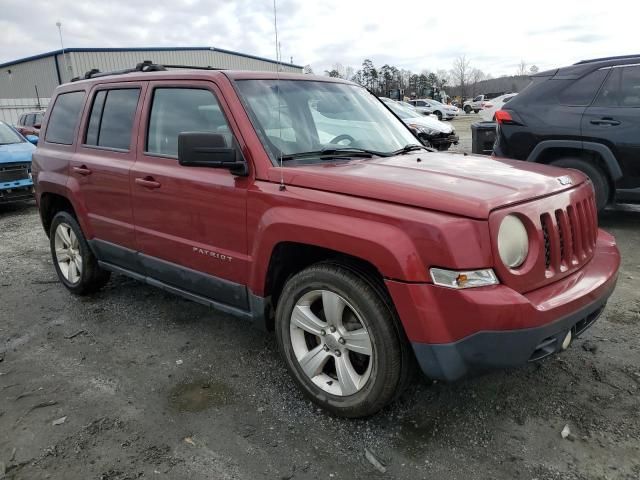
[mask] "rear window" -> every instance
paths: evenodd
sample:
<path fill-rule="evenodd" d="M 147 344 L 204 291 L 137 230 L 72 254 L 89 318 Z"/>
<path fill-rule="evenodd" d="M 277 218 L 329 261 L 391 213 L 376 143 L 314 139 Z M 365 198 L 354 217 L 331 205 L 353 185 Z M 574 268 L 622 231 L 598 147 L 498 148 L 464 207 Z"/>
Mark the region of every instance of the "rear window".
<path fill-rule="evenodd" d="M 45 140 L 50 143 L 55 143 L 69 145 L 73 144 L 76 129 L 84 102 L 85 91 L 77 91 L 62 94 L 57 97 L 49 120 Z"/>
<path fill-rule="evenodd" d="M 128 150 L 130 146 L 133 124 L 140 91 L 139 88 L 133 89 L 116 89 L 97 92 L 93 103 L 86 134 L 85 141 L 87 145 L 123 150 Z"/>

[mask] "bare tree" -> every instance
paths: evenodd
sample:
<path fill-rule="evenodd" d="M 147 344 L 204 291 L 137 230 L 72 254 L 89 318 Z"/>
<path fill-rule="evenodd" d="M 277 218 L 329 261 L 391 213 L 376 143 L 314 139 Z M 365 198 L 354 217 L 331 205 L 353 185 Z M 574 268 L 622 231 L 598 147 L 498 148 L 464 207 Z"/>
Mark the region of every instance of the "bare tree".
<path fill-rule="evenodd" d="M 471 95 L 472 97 L 479 93 L 477 90 L 478 84 L 480 82 L 486 78 L 486 75 L 480 70 L 476 68 L 472 68 L 469 77 L 469 83 L 471 86 Z"/>
<path fill-rule="evenodd" d="M 454 61 L 452 70 L 451 71 L 451 75 L 453 82 L 460 86 L 460 91 L 463 98 L 466 96 L 466 90 L 469 80 L 470 70 L 471 72 L 470 61 L 466 57 L 466 55 L 462 55 Z"/>
<path fill-rule="evenodd" d="M 517 76 L 525 76 L 529 74 L 527 67 L 528 67 L 527 63 L 523 60 L 521 60 L 517 68 L 516 75 Z"/>

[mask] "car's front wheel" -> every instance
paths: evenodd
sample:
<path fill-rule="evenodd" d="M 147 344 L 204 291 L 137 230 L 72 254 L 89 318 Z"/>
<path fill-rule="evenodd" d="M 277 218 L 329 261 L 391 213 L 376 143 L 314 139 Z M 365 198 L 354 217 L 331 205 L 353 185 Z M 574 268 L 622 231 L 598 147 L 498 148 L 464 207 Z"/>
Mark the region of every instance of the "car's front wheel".
<path fill-rule="evenodd" d="M 61 211 L 56 214 L 51 222 L 50 233 L 50 246 L 55 269 L 60 280 L 68 290 L 78 295 L 82 295 L 94 292 L 106 284 L 109 279 L 110 273 L 100 268 L 97 261 L 90 248 L 76 219 L 69 212 Z"/>
<path fill-rule="evenodd" d="M 550 163 L 555 166 L 566 168 L 572 168 L 580 171 L 587 175 L 591 181 L 595 192 L 596 205 L 598 212 L 602 211 L 609 202 L 611 194 L 611 189 L 608 179 L 603 171 L 599 167 L 579 158 L 561 158 Z"/>
<path fill-rule="evenodd" d="M 437 117 L 439 121 L 440 120 L 441 121 L 443 117 L 443 114 L 439 111 L 436 110 L 434 113 Z"/>
<path fill-rule="evenodd" d="M 347 417 L 361 417 L 373 414 L 384 407 L 403 389 L 406 382 L 406 344 L 399 333 L 394 314 L 375 286 L 353 270 L 334 264 L 320 263 L 303 270 L 289 279 L 284 287 L 276 312 L 276 334 L 279 348 L 293 378 L 306 395 L 317 404 L 337 415 Z"/>
<path fill-rule="evenodd" d="M 464 107 L 464 111 L 466 114 L 470 114 L 472 110 L 472 108 L 468 105 Z"/>

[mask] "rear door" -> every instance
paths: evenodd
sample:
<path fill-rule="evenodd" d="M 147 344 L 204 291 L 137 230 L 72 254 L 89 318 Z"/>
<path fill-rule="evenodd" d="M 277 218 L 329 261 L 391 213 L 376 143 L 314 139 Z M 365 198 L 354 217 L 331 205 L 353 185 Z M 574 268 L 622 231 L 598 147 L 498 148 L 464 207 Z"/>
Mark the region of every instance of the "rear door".
<path fill-rule="evenodd" d="M 610 73 L 592 105 L 586 109 L 582 121 L 582 131 L 585 141 L 593 141 L 606 144 L 612 151 L 616 157 L 623 172 L 623 177 L 616 186 L 624 190 L 629 189 L 640 188 L 640 65 L 635 65 L 610 68 Z"/>
<path fill-rule="evenodd" d="M 137 243 L 146 272 L 151 277 L 173 287 L 247 311 L 247 271 L 246 198 L 250 177 L 236 176 L 226 169 L 181 166 L 177 160 L 178 136 L 181 132 L 211 132 L 224 134 L 228 147 L 237 142 L 238 133 L 227 106 L 214 83 L 207 81 L 159 81 L 150 83 L 143 116 L 146 126 L 141 126 L 138 142 L 138 158 L 131 172 L 131 185 Z"/>
<path fill-rule="evenodd" d="M 81 125 L 81 134 L 77 150 L 70 163 L 70 175 L 78 183 L 78 197 L 83 203 L 94 238 L 92 240 L 101 260 L 126 267 L 131 265 L 136 247 L 129 183 L 129 172 L 135 161 L 137 136 L 136 128 L 142 104 L 145 87 L 144 83 L 123 82 L 118 84 L 98 85 L 91 90 Z"/>

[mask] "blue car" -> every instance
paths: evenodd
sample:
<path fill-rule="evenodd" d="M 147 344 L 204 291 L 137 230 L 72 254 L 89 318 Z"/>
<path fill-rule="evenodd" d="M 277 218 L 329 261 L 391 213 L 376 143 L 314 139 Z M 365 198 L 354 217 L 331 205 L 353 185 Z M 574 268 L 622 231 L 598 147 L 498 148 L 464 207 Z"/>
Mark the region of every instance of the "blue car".
<path fill-rule="evenodd" d="M 32 155 L 39 137 L 29 135 L 25 138 L 13 128 L 4 122 L 0 121 L 0 204 L 29 200 L 33 198 L 33 184 L 31 172 Z"/>

